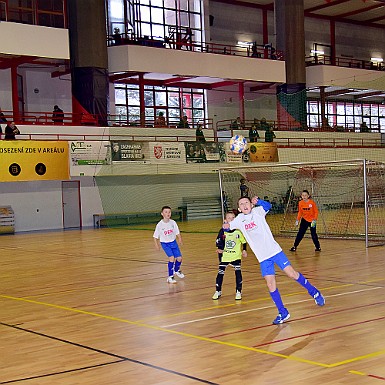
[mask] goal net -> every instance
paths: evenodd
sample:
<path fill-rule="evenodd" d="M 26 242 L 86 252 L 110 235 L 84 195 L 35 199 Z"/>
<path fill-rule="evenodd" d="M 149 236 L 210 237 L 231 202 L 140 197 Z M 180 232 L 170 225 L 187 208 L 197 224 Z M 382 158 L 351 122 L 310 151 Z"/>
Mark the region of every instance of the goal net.
<path fill-rule="evenodd" d="M 271 201 L 272 207 L 267 219 L 274 235 L 289 236 L 295 236 L 298 229 L 294 226 L 298 211 L 298 204 L 301 193 L 304 189 L 308 190 L 317 204 L 319 211 L 317 226 L 317 232 L 319 236 L 324 238 L 361 239 L 366 241 L 366 247 L 385 244 L 385 163 L 375 162 L 367 160 L 351 160 L 319 163 L 297 163 L 274 165 L 263 165 L 223 168 L 219 169 L 219 178 L 222 200 L 223 211 L 237 210 L 237 202 L 241 194 L 241 188 L 249 197 L 258 196 L 262 199 Z"/>

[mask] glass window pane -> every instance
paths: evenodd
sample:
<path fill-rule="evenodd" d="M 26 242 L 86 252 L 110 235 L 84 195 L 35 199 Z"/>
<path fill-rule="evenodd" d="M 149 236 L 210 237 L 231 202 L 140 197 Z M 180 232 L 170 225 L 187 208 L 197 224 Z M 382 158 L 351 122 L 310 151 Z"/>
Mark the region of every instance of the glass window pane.
<path fill-rule="evenodd" d="M 154 102 L 153 93 L 152 91 L 146 91 L 144 92 L 145 102 L 145 106 L 154 106 Z"/>
<path fill-rule="evenodd" d="M 137 107 L 130 107 L 132 106 L 128 107 L 128 120 L 131 121 L 139 120 L 140 118 L 140 109 Z"/>
<path fill-rule="evenodd" d="M 165 91 L 161 92 L 157 91 L 155 93 L 155 105 L 158 106 L 166 106 L 166 93 Z"/>
<path fill-rule="evenodd" d="M 176 24 L 176 11 L 174 10 L 165 10 L 165 23 L 166 25 L 175 26 Z"/>
<path fill-rule="evenodd" d="M 115 104 L 126 104 L 126 90 L 121 88 L 116 88 L 115 91 Z"/>
<path fill-rule="evenodd" d="M 151 25 L 147 23 L 141 23 L 141 35 L 144 36 L 151 36 Z"/>
<path fill-rule="evenodd" d="M 123 0 L 111 0 L 109 1 L 110 7 L 110 15 L 111 21 L 116 21 L 125 19 L 124 18 L 124 9 Z"/>
<path fill-rule="evenodd" d="M 203 95 L 193 95 L 193 108 L 203 108 Z"/>
<path fill-rule="evenodd" d="M 150 22 L 151 20 L 151 18 L 150 7 L 141 5 L 140 8 L 140 18 L 142 22 Z"/>
<path fill-rule="evenodd" d="M 139 91 L 137 90 L 130 89 L 128 90 L 127 91 L 128 105 L 137 106 L 141 105 L 140 104 L 139 95 Z"/>
<path fill-rule="evenodd" d="M 152 27 L 152 36 L 155 38 L 161 38 L 163 39 L 165 35 L 164 33 L 164 29 L 163 25 L 153 24 Z"/>

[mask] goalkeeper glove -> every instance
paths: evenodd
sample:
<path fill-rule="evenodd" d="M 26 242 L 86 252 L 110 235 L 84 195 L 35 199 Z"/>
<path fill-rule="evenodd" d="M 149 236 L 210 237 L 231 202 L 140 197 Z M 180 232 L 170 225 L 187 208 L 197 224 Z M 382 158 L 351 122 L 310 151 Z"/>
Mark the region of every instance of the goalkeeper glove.
<path fill-rule="evenodd" d="M 311 223 L 311 227 L 316 227 L 316 220 L 313 220 Z"/>

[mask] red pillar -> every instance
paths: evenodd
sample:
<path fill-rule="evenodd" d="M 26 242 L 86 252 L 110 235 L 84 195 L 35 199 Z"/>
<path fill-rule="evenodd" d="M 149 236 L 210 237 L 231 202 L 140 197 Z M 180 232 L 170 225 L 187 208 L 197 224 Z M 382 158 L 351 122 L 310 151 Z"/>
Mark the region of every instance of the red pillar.
<path fill-rule="evenodd" d="M 265 45 L 269 43 L 268 30 L 267 10 L 268 9 L 263 9 L 262 13 L 263 21 L 263 45 Z M 268 59 L 268 49 L 264 49 L 264 58 L 267 59 Z"/>
<path fill-rule="evenodd" d="M 143 74 L 139 74 L 139 89 L 140 109 L 140 124 L 143 128 L 145 125 L 145 102 L 144 83 L 144 76 Z"/>
<path fill-rule="evenodd" d="M 17 75 L 18 77 L 17 70 L 17 65 L 12 65 L 11 68 L 11 77 L 12 97 L 13 121 L 18 122 L 20 117 L 19 101 L 18 88 L 18 82 Z"/>
<path fill-rule="evenodd" d="M 336 65 L 336 58 L 335 33 L 335 22 L 336 21 L 332 20 L 330 22 L 330 37 L 331 55 L 331 63 L 332 65 Z"/>
<path fill-rule="evenodd" d="M 239 105 L 240 117 L 243 122 L 244 122 L 245 118 L 245 114 L 244 97 L 244 86 L 243 82 L 240 82 L 239 85 Z"/>

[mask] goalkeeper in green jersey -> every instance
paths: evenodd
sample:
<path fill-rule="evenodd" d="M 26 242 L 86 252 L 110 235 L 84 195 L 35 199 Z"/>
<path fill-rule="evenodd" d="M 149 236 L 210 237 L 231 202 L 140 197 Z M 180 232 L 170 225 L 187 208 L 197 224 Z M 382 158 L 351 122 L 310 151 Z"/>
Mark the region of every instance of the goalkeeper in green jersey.
<path fill-rule="evenodd" d="M 242 283 L 241 262 L 241 258 L 247 256 L 246 245 L 246 241 L 241 231 L 237 230 L 227 230 L 221 229 L 218 234 L 216 241 L 217 251 L 219 258 L 219 267 L 216 279 L 216 290 L 212 298 L 215 300 L 220 298 L 222 293 L 222 286 L 224 274 L 227 266 L 232 265 L 235 271 L 236 285 L 236 292 L 235 299 L 239 301 L 242 297 Z M 226 222 L 231 222 L 235 217 L 234 213 L 228 212 L 225 216 Z"/>

